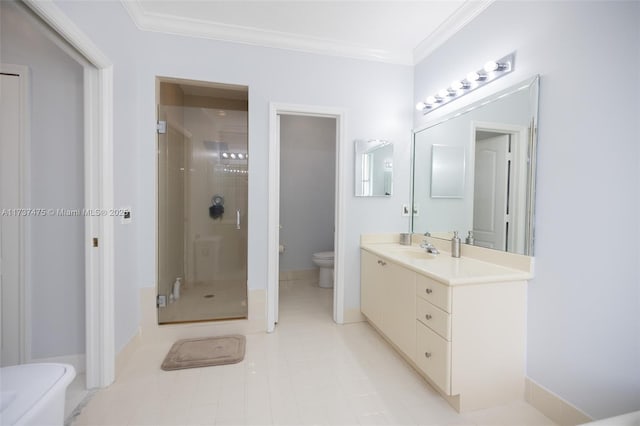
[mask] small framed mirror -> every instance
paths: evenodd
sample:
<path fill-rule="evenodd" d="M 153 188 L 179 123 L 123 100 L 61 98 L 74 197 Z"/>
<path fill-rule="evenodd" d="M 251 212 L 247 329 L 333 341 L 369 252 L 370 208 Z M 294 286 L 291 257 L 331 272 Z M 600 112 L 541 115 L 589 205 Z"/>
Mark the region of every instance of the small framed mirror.
<path fill-rule="evenodd" d="M 376 139 L 374 140 L 355 140 L 355 196 L 362 197 L 388 197 L 392 195 L 393 179 L 393 145 L 390 141 Z"/>
<path fill-rule="evenodd" d="M 432 144 L 431 171 L 431 198 L 463 198 L 464 194 L 465 162 L 465 152 L 463 146 L 455 146 Z"/>

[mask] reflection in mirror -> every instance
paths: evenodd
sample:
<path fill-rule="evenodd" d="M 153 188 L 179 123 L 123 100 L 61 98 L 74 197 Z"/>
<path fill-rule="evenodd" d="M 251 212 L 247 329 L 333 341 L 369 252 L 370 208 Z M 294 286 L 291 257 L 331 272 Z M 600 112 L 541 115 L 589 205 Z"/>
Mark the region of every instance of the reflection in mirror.
<path fill-rule="evenodd" d="M 533 256 L 533 221 L 534 207 L 536 134 L 539 76 L 531 79 L 476 103 L 428 125 L 414 134 L 413 177 L 413 208 L 412 228 L 415 233 L 429 233 L 433 236 L 450 239 L 454 230 L 465 236 L 471 231 L 474 245 Z M 448 163 L 447 175 L 434 168 Z M 458 160 L 452 160 L 449 154 L 457 150 Z M 445 154 L 440 153 L 444 145 L 450 150 Z"/>
<path fill-rule="evenodd" d="M 464 147 L 460 146 L 438 145 L 432 145 L 431 172 L 431 198 L 462 198 L 464 194 L 465 156 Z"/>
<path fill-rule="evenodd" d="M 355 195 L 364 197 L 379 196 L 391 196 L 392 192 L 393 164 L 393 143 L 383 140 L 355 140 Z"/>

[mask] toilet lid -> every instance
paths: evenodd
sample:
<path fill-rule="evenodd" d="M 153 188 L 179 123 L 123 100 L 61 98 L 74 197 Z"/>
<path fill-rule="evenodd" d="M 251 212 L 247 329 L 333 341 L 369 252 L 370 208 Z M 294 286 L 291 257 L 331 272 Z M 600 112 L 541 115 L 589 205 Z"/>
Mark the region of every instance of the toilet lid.
<path fill-rule="evenodd" d="M 325 251 L 327 252 L 322 252 L 314 253 L 314 255 L 313 256 L 320 259 L 333 259 L 334 257 L 334 252 L 332 251 Z"/>

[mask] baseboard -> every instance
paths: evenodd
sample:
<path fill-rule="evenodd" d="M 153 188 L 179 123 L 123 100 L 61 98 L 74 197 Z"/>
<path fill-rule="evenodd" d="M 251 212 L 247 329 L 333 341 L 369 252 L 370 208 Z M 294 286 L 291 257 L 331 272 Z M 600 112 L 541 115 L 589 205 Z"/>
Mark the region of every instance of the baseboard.
<path fill-rule="evenodd" d="M 298 270 L 280 271 L 279 276 L 279 280 L 283 281 L 302 280 L 318 280 L 319 274 L 319 268 L 312 268 L 314 269 Z"/>
<path fill-rule="evenodd" d="M 85 354 L 75 354 L 73 355 L 69 355 L 56 357 L 44 358 L 33 359 L 28 363 L 57 363 L 68 364 L 73 366 L 75 370 L 77 375 L 82 374 L 86 372 L 86 358 Z"/>
<path fill-rule="evenodd" d="M 593 421 L 591 417 L 557 395 L 533 381 L 529 378 L 525 378 L 525 400 L 534 407 L 546 416 L 558 424 L 564 426 L 570 426 L 577 425 Z"/>

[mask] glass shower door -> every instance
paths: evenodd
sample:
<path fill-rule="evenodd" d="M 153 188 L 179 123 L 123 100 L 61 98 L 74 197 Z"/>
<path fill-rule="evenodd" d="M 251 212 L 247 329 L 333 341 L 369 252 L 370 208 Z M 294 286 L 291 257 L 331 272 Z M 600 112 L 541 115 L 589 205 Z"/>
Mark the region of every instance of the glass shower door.
<path fill-rule="evenodd" d="M 158 116 L 161 123 L 158 140 L 158 324 L 247 318 L 247 209 L 248 203 L 247 112 L 240 110 L 189 106 L 189 96 L 183 96 L 180 105 L 158 105 Z"/>

